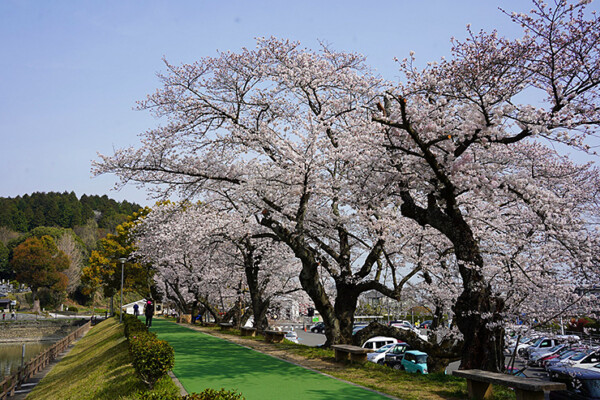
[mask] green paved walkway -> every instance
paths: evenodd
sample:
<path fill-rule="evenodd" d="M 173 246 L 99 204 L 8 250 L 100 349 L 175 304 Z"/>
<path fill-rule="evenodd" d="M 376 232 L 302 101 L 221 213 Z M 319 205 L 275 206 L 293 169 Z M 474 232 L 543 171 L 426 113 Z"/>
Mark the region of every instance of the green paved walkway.
<path fill-rule="evenodd" d="M 221 339 L 163 320 L 154 320 L 151 331 L 156 332 L 159 338 L 168 341 L 175 350 L 175 361 L 174 373 L 188 392 L 200 392 L 206 388 L 235 390 L 241 393 L 247 400 L 288 399 L 332 400 L 349 399 L 383 399 L 387 397 L 343 382 Z"/>

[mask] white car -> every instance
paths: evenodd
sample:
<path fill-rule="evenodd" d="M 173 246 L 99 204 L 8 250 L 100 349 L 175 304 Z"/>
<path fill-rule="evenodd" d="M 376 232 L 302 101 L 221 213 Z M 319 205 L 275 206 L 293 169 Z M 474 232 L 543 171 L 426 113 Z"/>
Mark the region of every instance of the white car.
<path fill-rule="evenodd" d="M 383 365 L 385 358 L 385 354 L 394 347 L 394 346 L 393 342 L 392 344 L 388 344 L 381 347 L 373 352 L 367 354 L 367 360 L 378 364 Z"/>
<path fill-rule="evenodd" d="M 398 339 L 391 337 L 376 336 L 371 338 L 364 342 L 362 346 L 361 347 L 368 349 L 375 350 L 389 344 L 394 344 L 398 342 Z"/>
<path fill-rule="evenodd" d="M 414 329 L 414 327 L 409 321 L 403 320 L 405 321 L 393 321 L 388 325 L 399 329 L 410 330 Z"/>
<path fill-rule="evenodd" d="M 289 341 L 298 344 L 299 342 L 299 341 L 297 333 L 293 331 L 289 331 L 288 333 L 287 331 L 284 337 L 284 338 Z"/>

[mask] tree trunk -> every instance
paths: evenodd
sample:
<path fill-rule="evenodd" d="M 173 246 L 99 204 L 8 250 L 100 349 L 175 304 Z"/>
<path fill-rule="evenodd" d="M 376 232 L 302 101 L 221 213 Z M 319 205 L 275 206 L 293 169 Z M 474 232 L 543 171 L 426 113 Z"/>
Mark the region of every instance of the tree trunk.
<path fill-rule="evenodd" d="M 250 294 L 253 314 L 254 316 L 254 328 L 260 331 L 267 329 L 268 325 L 267 314 L 270 303 L 269 299 L 264 300 L 262 297 L 262 292 L 259 281 L 259 271 L 260 269 L 258 265 L 261 262 L 254 259 L 254 248 L 248 239 L 245 243 L 244 261 L 245 265 L 244 271 L 246 276 L 246 281 Z"/>
<path fill-rule="evenodd" d="M 40 301 L 37 295 L 37 288 L 32 288 L 32 297 L 33 303 L 32 310 L 34 313 L 38 313 L 41 311 L 40 302 Z"/>
<path fill-rule="evenodd" d="M 335 315 L 337 318 L 339 326 L 339 338 L 333 343 L 352 344 L 352 337 L 354 317 L 360 292 L 350 286 L 340 282 L 336 284 L 337 292 L 336 301 L 334 309 Z"/>
<path fill-rule="evenodd" d="M 303 267 L 300 273 L 300 281 L 301 285 L 313 302 L 316 309 L 322 317 L 325 325 L 325 331 L 326 339 L 325 346 L 328 347 L 334 344 L 341 343 L 341 336 L 340 323 L 336 317 L 334 308 L 330 302 L 328 297 L 319 279 L 318 268 L 318 264 L 310 257 L 300 257 Z"/>
<path fill-rule="evenodd" d="M 437 201 L 433 193 L 429 195 L 427 208 L 421 208 L 416 204 L 409 191 L 403 191 L 401 211 L 404 216 L 411 218 L 423 226 L 430 225 L 444 235 L 452 242 L 463 284 L 463 290 L 453 308 L 457 327 L 463 335 L 464 344 L 460 369 L 479 369 L 497 372 L 503 370 L 504 365 L 503 354 L 503 327 L 501 315 L 504 308 L 504 301 L 493 293 L 483 274 L 484 262 L 478 243 L 469 225 L 463 217 L 455 196 L 456 190 L 450 182 L 444 182 L 445 189 L 441 193 L 445 199 L 444 211 L 437 205 Z"/>
<path fill-rule="evenodd" d="M 460 369 L 479 369 L 488 371 L 501 372 L 504 368 L 504 332 L 501 314 L 504 308 L 504 300 L 497 296 L 493 295 L 490 286 L 484 282 L 481 273 L 471 270 L 466 279 L 463 275 L 464 289 L 453 308 L 457 327 L 463 335 L 464 343 L 461 361 Z"/>
<path fill-rule="evenodd" d="M 267 329 L 268 325 L 267 314 L 269 306 L 269 301 L 263 301 L 259 298 L 252 297 L 252 307 L 254 319 L 254 328 L 260 331 Z"/>

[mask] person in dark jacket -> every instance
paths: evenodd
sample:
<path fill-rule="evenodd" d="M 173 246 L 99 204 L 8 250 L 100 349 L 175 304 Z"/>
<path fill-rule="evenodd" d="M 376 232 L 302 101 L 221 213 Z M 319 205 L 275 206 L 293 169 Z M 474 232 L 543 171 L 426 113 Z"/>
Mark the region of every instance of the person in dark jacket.
<path fill-rule="evenodd" d="M 146 302 L 144 313 L 145 313 L 146 321 L 146 325 L 148 328 L 151 327 L 152 319 L 155 310 L 153 301 L 150 299 Z"/>

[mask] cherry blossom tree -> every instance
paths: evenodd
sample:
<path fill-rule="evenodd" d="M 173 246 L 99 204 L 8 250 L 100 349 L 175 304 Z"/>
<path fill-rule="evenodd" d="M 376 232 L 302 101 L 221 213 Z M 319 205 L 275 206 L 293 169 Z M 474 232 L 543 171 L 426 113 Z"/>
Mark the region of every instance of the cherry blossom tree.
<path fill-rule="evenodd" d="M 515 309 L 534 312 L 535 301 L 549 294 L 571 297 L 561 304 L 572 304 L 575 300 L 574 286 L 589 284 L 597 279 L 598 263 L 597 253 L 598 235 L 592 224 L 598 221 L 598 171 L 589 165 L 577 166 L 540 143 L 547 141 L 588 152 L 588 139 L 597 133 L 600 116 L 598 101 L 600 34 L 598 17 L 585 18 L 585 1 L 572 6 L 565 1 L 555 1 L 551 6 L 536 0 L 530 14 L 512 14 L 512 19 L 524 27 L 525 36 L 517 40 L 502 38 L 496 33 L 472 33 L 465 42 L 454 41 L 452 59 L 434 63 L 420 72 L 413 66 L 414 56 L 399 63 L 407 78 L 404 83 L 387 92 L 372 119 L 385 127 L 390 166 L 396 170 L 397 199 L 402 215 L 439 232 L 449 243 L 462 280 L 462 291 L 452 308 L 465 343 L 461 368 L 503 369 L 503 339 L 502 318 Z M 536 99 L 535 105 L 518 103 L 527 96 Z M 537 312 L 548 304 L 538 303 Z"/>
<path fill-rule="evenodd" d="M 182 277 L 178 274 L 173 274 L 168 269 L 177 269 L 177 265 L 196 265 L 196 259 L 206 260 L 200 268 L 188 268 L 185 275 L 205 288 L 212 287 L 211 291 L 218 292 L 220 298 L 227 287 L 232 285 L 238 289 L 238 295 L 248 293 L 256 328 L 267 329 L 267 314 L 272 304 L 278 297 L 295 292 L 299 289 L 297 277 L 299 267 L 297 261 L 288 248 L 257 223 L 254 217 L 244 218 L 236 213 L 220 211 L 212 206 L 204 204 L 182 204 L 166 203 L 157 206 L 144 222 L 138 231 L 137 239 L 140 244 L 138 252 L 160 267 L 160 276 L 164 280 L 165 290 L 169 289 L 181 298 Z M 206 300 L 212 296 L 200 296 L 201 303 L 209 309 L 215 309 Z"/>
<path fill-rule="evenodd" d="M 176 304 L 180 312 L 193 315 L 201 308 L 210 313 L 217 322 L 221 322 L 224 314 L 231 310 L 238 300 L 237 290 L 240 286 L 240 278 L 229 265 L 219 265 L 220 260 L 215 255 L 214 248 L 205 243 L 201 246 L 198 239 L 199 231 L 210 225 L 212 221 L 194 220 L 190 212 L 181 212 L 183 206 L 168 202 L 163 204 L 157 204 L 136 229 L 133 238 L 136 244 L 135 256 L 144 262 L 152 265 L 155 272 L 154 279 L 160 292 Z M 194 207 L 189 203 L 186 207 Z"/>
<path fill-rule="evenodd" d="M 388 200 L 380 196 L 371 200 L 356 197 L 361 185 L 371 185 L 370 179 L 362 183 L 352 177 L 371 171 L 376 174 L 377 160 L 385 156 L 385 149 L 375 146 L 382 130 L 370 121 L 372 103 L 384 88 L 381 80 L 373 76 L 360 55 L 334 52 L 325 47 L 319 52 L 301 49 L 298 44 L 274 39 L 260 39 L 256 50 L 243 50 L 240 54 L 224 53 L 215 58 L 207 57 L 192 65 L 175 66 L 168 64 L 169 74 L 161 77 L 165 86 L 139 105 L 165 119 L 166 125 L 144 133 L 141 149 L 120 149 L 112 156 L 102 156 L 95 169 L 96 173 L 115 172 L 124 183 L 131 181 L 154 187 L 158 196 L 177 194 L 185 198 L 208 197 L 220 209 L 238 210 L 245 215 L 254 215 L 257 221 L 281 242 L 285 243 L 302 264 L 298 279 L 325 321 L 328 343 L 350 342 L 358 295 L 369 290 L 377 290 L 388 296 L 400 298 L 402 285 L 416 273 L 409 265 L 408 272 L 397 267 L 391 274 L 383 274 L 388 266 L 383 258 L 386 235 L 393 231 L 398 237 L 409 228 L 400 227 Z M 326 291 L 328 283 L 334 285 L 333 293 Z M 407 221 L 409 226 L 418 226 L 413 221 Z"/>
<path fill-rule="evenodd" d="M 452 57 L 417 71 L 413 56 L 399 64 L 406 77 L 402 84 L 393 85 L 374 76 L 360 55 L 334 52 L 325 46 L 319 53 L 300 48 L 298 44 L 275 39 L 260 39 L 256 49 L 204 58 L 191 65 L 174 66 L 167 63 L 168 74 L 161 76 L 163 87 L 139 105 L 164 120 L 164 124 L 143 134 L 141 147 L 119 150 L 95 163 L 95 173 L 117 173 L 123 185 L 131 181 L 154 189 L 157 197 L 207 198 L 215 208 L 252 217 L 293 252 L 302 264 L 298 279 L 326 322 L 328 343 L 350 342 L 353 317 L 359 295 L 370 289 L 399 300 L 407 282 L 419 275 L 426 281 L 460 278 L 443 302 L 453 304 L 454 320 L 464 339 L 462 368 L 503 369 L 503 321 L 518 309 L 543 312 L 534 302 L 552 287 L 565 298 L 559 303 L 565 305 L 583 301 L 572 291 L 597 279 L 597 232 L 592 227 L 598 216 L 598 173 L 592 165 L 576 165 L 547 146 L 548 142 L 587 152 L 587 140 L 598 131 L 599 33 L 597 16 L 585 16 L 585 1 L 574 5 L 560 1 L 550 6 L 536 0 L 531 14 L 512 14 L 513 20 L 525 28 L 525 36 L 517 41 L 469 29 L 466 41 L 454 41 Z"/>

